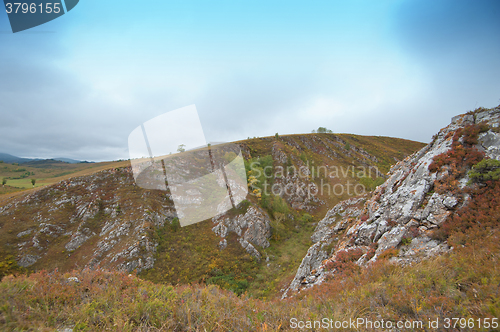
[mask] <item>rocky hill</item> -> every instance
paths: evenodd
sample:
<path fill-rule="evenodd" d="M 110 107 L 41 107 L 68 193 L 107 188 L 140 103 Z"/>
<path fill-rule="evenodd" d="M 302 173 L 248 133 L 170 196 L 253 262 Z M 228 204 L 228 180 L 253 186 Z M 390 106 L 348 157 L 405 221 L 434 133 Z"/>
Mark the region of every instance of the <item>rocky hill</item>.
<path fill-rule="evenodd" d="M 1 262 L 0 274 L 16 272 L 16 276 L 4 276 L 0 283 L 0 326 L 5 330 L 95 331 L 112 330 L 145 331 L 279 331 L 346 329 L 359 331 L 388 330 L 437 331 L 498 330 L 500 313 L 500 212 L 499 107 L 490 110 L 480 109 L 454 118 L 449 126 L 440 131 L 427 147 L 406 141 L 346 135 L 299 135 L 240 141 L 245 157 L 251 195 L 240 205 L 221 216 L 187 227 L 180 227 L 167 192 L 141 189 L 134 185 L 129 168 L 125 167 L 71 179 L 13 200 L 0 211 Z M 348 181 L 377 189 L 360 195 L 318 195 L 296 210 L 292 206 L 299 199 L 290 192 L 282 197 L 265 193 L 266 184 L 292 183 L 294 171 L 281 172 L 280 166 L 317 165 L 329 165 L 334 173 L 317 177 L 317 169 L 309 168 L 309 176 L 296 176 L 293 188 L 322 187 L 326 181 L 334 188 L 347 188 Z M 370 178 L 350 172 L 335 174 L 335 166 L 354 166 L 357 171 L 368 160 L 361 155 L 376 157 L 382 173 L 390 172 L 386 178 Z M 20 261 L 28 255 L 36 255 L 34 264 L 16 271 L 16 260 Z M 407 158 L 399 157 L 404 148 L 412 145 L 420 150 Z M 389 162 L 393 157 L 403 160 L 389 170 Z M 143 271 L 137 276 L 127 271 L 135 266 Z M 327 145 L 341 139 L 340 147 Z M 341 147 L 352 154 L 347 158 Z"/>
<path fill-rule="evenodd" d="M 383 175 L 396 160 L 403 158 L 420 147 L 421 143 L 384 137 L 365 137 L 353 135 L 311 134 L 261 138 L 238 142 L 245 158 L 249 176 L 257 181 L 250 183 L 252 194 L 239 206 L 225 214 L 192 226 L 180 228 L 169 191 L 142 189 L 135 185 L 130 167 L 118 167 L 83 176 L 67 179 L 14 199 L 0 206 L 0 254 L 4 267 L 17 265 L 31 271 L 43 269 L 66 271 L 73 269 L 91 268 L 143 272 L 144 277 L 158 281 L 176 283 L 202 281 L 221 274 L 240 276 L 240 281 L 252 280 L 250 270 L 255 275 L 256 269 L 273 268 L 273 256 L 267 253 L 266 248 L 277 247 L 285 240 L 293 241 L 293 237 L 301 228 L 304 232 L 309 224 L 330 207 L 344 199 L 353 196 L 353 192 L 343 192 L 336 195 L 319 192 L 320 186 L 351 183 L 356 184 L 365 183 L 360 188 L 371 191 L 370 184 L 383 179 Z M 373 167 L 377 172 L 359 177 L 354 171 L 363 167 Z M 343 175 L 329 176 L 320 166 L 345 170 Z M 289 190 L 274 194 L 265 189 L 268 185 Z M 275 267 L 283 273 L 279 262 Z"/>
<path fill-rule="evenodd" d="M 456 226 L 453 217 L 463 214 L 462 210 L 471 202 L 471 189 L 478 184 L 470 177 L 496 179 L 500 163 L 490 162 L 484 166 L 473 166 L 482 160 L 500 160 L 500 106 L 493 109 L 480 109 L 453 118 L 450 125 L 440 130 L 431 143 L 412 155 L 394 165 L 388 174 L 388 179 L 371 193 L 341 202 L 327 212 L 325 217 L 319 222 L 311 238 L 313 243 L 300 265 L 293 280 L 283 293 L 284 298 L 296 292 L 322 283 L 325 279 L 335 277 L 349 263 L 354 262 L 356 265 L 366 267 L 382 258 L 388 258 L 391 262 L 405 266 L 453 250 L 444 235 Z M 474 176 L 470 169 L 477 170 Z"/>

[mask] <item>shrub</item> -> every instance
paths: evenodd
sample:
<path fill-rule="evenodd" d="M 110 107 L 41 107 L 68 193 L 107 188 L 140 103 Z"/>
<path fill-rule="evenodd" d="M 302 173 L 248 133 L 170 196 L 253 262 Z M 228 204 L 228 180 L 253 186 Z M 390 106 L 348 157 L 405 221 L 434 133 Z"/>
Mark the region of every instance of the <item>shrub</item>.
<path fill-rule="evenodd" d="M 338 251 L 336 257 L 334 261 L 330 261 L 324 266 L 328 270 L 334 270 L 338 273 L 346 274 L 350 274 L 354 272 L 359 271 L 360 267 L 354 263 L 364 254 L 363 249 L 357 248 L 349 250 L 342 250 Z"/>
<path fill-rule="evenodd" d="M 309 214 L 308 213 L 304 213 L 301 217 L 301 221 L 308 223 L 312 221 L 313 221 L 313 217 Z"/>
<path fill-rule="evenodd" d="M 500 192 L 500 181 L 487 181 L 484 187 L 477 188 L 469 190 L 470 200 L 468 204 L 462 207 L 453 214 L 446 220 L 441 225 L 439 229 L 433 232 L 432 237 L 436 239 L 443 240 L 453 237 L 451 242 L 455 242 L 455 245 L 459 244 L 463 244 L 469 241 L 465 234 L 472 229 L 476 229 L 488 233 L 490 229 L 499 227 L 500 221 L 500 195 L 497 194 Z"/>
<path fill-rule="evenodd" d="M 177 232 L 180 228 L 180 223 L 178 218 L 176 217 L 171 221 L 170 226 L 170 228 L 172 232 Z"/>
<path fill-rule="evenodd" d="M 483 183 L 487 181 L 491 181 L 491 180 L 495 181 L 500 179 L 500 161 L 492 159 L 485 159 L 474 165 L 468 173 L 470 179 L 468 184 L 475 183 Z"/>
<path fill-rule="evenodd" d="M 488 130 L 488 126 L 482 123 L 481 124 L 471 125 L 459 129 L 454 133 L 451 149 L 444 153 L 434 157 L 432 162 L 428 168 L 430 172 L 435 172 L 440 171 L 443 167 L 447 168 L 448 174 L 441 179 L 435 182 L 436 193 L 455 192 L 458 183 L 458 179 L 464 176 L 466 171 L 479 162 L 484 158 L 484 153 L 478 150 L 475 146 L 479 133 Z"/>
<path fill-rule="evenodd" d="M 376 252 L 377 246 L 378 248 L 378 243 L 371 243 L 369 247 L 369 249 L 366 253 L 366 260 L 371 260 L 369 259 L 373 258 Z"/>
<path fill-rule="evenodd" d="M 364 176 L 366 177 L 360 177 L 359 180 L 360 184 L 361 184 L 369 191 L 376 189 L 376 187 L 384 183 L 385 181 L 385 179 L 381 177 L 378 177 L 374 179 L 373 178 L 369 176 Z"/>
<path fill-rule="evenodd" d="M 273 196 L 271 208 L 274 216 L 275 213 L 288 214 L 290 210 L 289 209 L 287 202 L 282 198 L 279 196 Z"/>
<path fill-rule="evenodd" d="M 397 224 L 398 223 L 390 218 L 387 219 L 387 224 L 391 227 L 395 227 Z"/>
<path fill-rule="evenodd" d="M 401 242 L 403 246 L 404 245 L 408 245 L 411 244 L 412 240 L 412 238 L 410 237 L 404 237 Z"/>
<path fill-rule="evenodd" d="M 399 250 L 396 248 L 390 248 L 384 251 L 379 255 L 379 259 L 383 260 L 384 259 L 388 259 L 392 257 L 396 257 L 399 253 Z"/>

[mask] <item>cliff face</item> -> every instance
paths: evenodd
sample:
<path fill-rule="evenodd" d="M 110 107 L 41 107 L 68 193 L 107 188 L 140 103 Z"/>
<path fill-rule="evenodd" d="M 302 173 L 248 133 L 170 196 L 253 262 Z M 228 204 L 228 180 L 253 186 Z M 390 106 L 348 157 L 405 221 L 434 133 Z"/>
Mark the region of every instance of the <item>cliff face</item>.
<path fill-rule="evenodd" d="M 335 275 L 337 265 L 348 257 L 362 267 L 375 261 L 382 255 L 394 256 L 389 260 L 398 264 L 411 264 L 432 256 L 444 253 L 453 249 L 444 241 L 433 235 L 447 219 L 459 208 L 467 204 L 469 198 L 466 189 L 469 180 L 467 171 L 473 162 L 485 157 L 500 160 L 500 136 L 498 132 L 500 121 L 500 106 L 493 109 L 479 109 L 474 112 L 453 117 L 451 124 L 441 130 L 430 144 L 392 167 L 386 182 L 378 187 L 372 194 L 342 202 L 329 211 L 319 223 L 312 237 L 314 244 L 310 247 L 289 287 L 284 290 L 283 298 L 293 293 L 320 283 L 328 276 Z"/>

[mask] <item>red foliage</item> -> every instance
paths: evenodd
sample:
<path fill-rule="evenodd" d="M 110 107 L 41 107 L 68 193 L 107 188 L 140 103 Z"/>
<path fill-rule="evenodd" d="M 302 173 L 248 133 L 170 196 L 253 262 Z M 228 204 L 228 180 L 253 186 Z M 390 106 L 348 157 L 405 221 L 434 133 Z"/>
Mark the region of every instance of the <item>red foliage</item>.
<path fill-rule="evenodd" d="M 459 129 L 454 133 L 451 149 L 444 153 L 434 157 L 433 161 L 428 168 L 430 172 L 435 172 L 439 171 L 446 165 L 448 174 L 435 183 L 436 191 L 440 193 L 448 191 L 455 191 L 457 184 L 457 179 L 463 176 L 465 172 L 484 158 L 484 153 L 478 150 L 475 146 L 478 142 L 478 134 L 485 131 L 489 128 L 486 124 L 482 123 L 481 124 L 471 125 Z"/>
<path fill-rule="evenodd" d="M 341 250 L 337 253 L 335 261 L 328 262 L 325 266 L 327 270 L 331 270 L 335 269 L 339 273 L 350 273 L 358 269 L 358 267 L 355 263 L 364 253 L 361 248 L 357 248 L 349 250 Z"/>
<path fill-rule="evenodd" d="M 500 195 L 497 194 L 500 192 L 500 181 L 486 182 L 486 187 L 478 187 L 469 191 L 470 197 L 470 201 L 464 206 L 451 215 L 441 226 L 438 230 L 434 232 L 433 237 L 443 240 L 452 237 L 451 241 L 453 245 L 463 244 L 468 241 L 466 233 L 475 233 L 468 231 L 473 230 L 488 232 L 488 229 L 497 228 L 500 226 Z"/>
<path fill-rule="evenodd" d="M 387 223 L 390 227 L 395 227 L 397 224 L 398 223 L 390 218 L 388 218 Z"/>
<path fill-rule="evenodd" d="M 375 255 L 377 247 L 378 247 L 378 243 L 374 243 L 370 244 L 370 247 L 366 254 L 366 260 L 370 260 Z"/>

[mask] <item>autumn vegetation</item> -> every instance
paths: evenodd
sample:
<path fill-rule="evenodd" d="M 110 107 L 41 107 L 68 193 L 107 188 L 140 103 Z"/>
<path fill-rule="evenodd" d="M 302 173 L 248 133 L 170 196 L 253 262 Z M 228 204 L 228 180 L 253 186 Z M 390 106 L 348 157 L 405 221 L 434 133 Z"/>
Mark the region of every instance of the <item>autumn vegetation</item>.
<path fill-rule="evenodd" d="M 66 328 L 81 331 L 289 331 L 291 318 L 305 321 L 325 318 L 342 321 L 361 317 L 368 319 L 423 321 L 425 331 L 426 321 L 452 317 L 475 318 L 500 318 L 500 270 L 498 261 L 500 256 L 500 181 L 496 176 L 498 168 L 496 162 L 483 161 L 484 155 L 473 147 L 483 127 L 471 126 L 452 137 L 452 149 L 444 155 L 436 157 L 429 169 L 436 172 L 447 171 L 447 175 L 435 182 L 435 191 L 457 190 L 457 179 L 471 169 L 470 178 L 474 180 L 465 190 L 469 200 L 459 208 L 432 235 L 437 239 L 446 240 L 453 250 L 446 254 L 404 268 L 388 261 L 397 254 L 397 248 L 382 254 L 376 262 L 366 268 L 361 268 L 353 262 L 363 253 L 355 250 L 338 252 L 335 264 L 326 267 L 340 271 L 321 284 L 282 301 L 278 295 L 260 299 L 246 291 L 244 271 L 258 269 L 251 260 L 240 262 L 237 268 L 238 274 L 231 277 L 229 270 L 205 270 L 191 266 L 206 282 L 172 285 L 162 282 L 159 270 L 152 271 L 159 282 L 148 281 L 133 274 L 95 270 L 77 270 L 68 272 L 42 271 L 31 273 L 10 268 L 11 275 L 3 277 L 0 283 L 0 328 L 9 331 L 50 331 Z M 275 214 L 274 221 L 283 217 L 286 204 L 271 196 L 261 198 L 259 204 Z M 156 235 L 161 242 L 175 234 L 181 238 L 190 236 L 172 224 L 170 232 L 158 231 Z M 310 214 L 303 214 L 299 219 L 303 224 L 311 220 Z M 171 254 L 162 258 L 166 262 L 171 259 L 184 260 Z M 223 263 L 225 257 L 220 255 L 214 262 L 215 266 Z M 200 258 L 204 249 L 192 247 L 193 252 L 200 251 Z M 182 271 L 173 272 L 173 277 L 180 278 Z M 287 230 L 282 230 L 281 236 L 290 236 Z M 369 248 L 373 255 L 376 248 Z"/>

